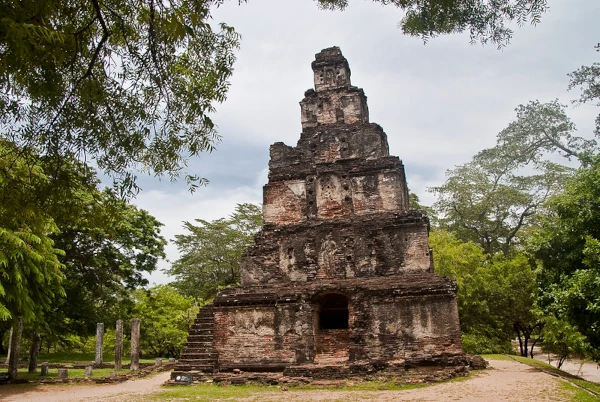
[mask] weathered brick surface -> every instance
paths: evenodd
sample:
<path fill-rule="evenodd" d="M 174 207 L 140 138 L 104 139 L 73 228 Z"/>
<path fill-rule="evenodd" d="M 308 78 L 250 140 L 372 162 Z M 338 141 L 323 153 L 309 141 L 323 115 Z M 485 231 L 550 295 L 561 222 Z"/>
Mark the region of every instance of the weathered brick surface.
<path fill-rule="evenodd" d="M 214 305 L 203 309 L 192 329 L 177 371 L 200 374 L 232 372 L 236 369 L 253 372 L 280 371 L 286 375 L 331 378 L 378 373 L 392 376 L 412 373 L 418 368 L 424 376 L 428 370 L 437 373 L 460 373 L 468 362 L 462 351 L 456 299 L 456 283 L 433 273 L 428 239 L 429 221 L 424 211 L 409 210 L 407 185 L 402 161 L 389 154 L 386 134 L 380 126 L 370 122 L 364 90 L 351 86 L 349 64 L 336 47 L 318 53 L 312 65 L 315 79 L 315 89 L 308 90 L 300 104 L 303 131 L 295 147 L 276 142 L 270 149 L 269 182 L 264 188 L 263 211 L 265 225 L 241 260 L 241 286 L 222 290 L 214 300 Z"/>
<path fill-rule="evenodd" d="M 350 329 L 329 329 L 319 331 L 315 337 L 315 344 L 316 352 L 314 362 L 318 364 L 326 364 L 343 363 L 349 361 L 349 343 Z"/>

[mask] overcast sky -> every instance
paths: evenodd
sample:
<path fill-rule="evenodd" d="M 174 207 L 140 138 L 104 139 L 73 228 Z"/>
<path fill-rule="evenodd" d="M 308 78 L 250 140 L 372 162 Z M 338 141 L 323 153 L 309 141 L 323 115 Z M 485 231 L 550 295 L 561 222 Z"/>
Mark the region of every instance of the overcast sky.
<path fill-rule="evenodd" d="M 600 59 L 593 46 L 600 41 L 600 0 L 548 0 L 550 8 L 539 25 L 516 28 L 510 45 L 501 51 L 492 46 L 470 45 L 468 35 L 455 35 L 436 38 L 424 45 L 420 39 L 404 36 L 397 25 L 403 14 L 394 7 L 378 5 L 368 0 L 352 0 L 344 12 L 323 11 L 312 0 L 252 0 L 240 6 L 233 0 L 213 12 L 215 22 L 225 22 L 235 27 L 242 36 L 227 101 L 218 106 L 213 118 L 223 139 L 216 151 L 191 162 L 190 166 L 198 175 L 210 179 L 210 184 L 190 195 L 184 182 L 173 184 L 148 177 L 139 181 L 144 191 L 133 201 L 165 224 L 162 234 L 169 240 L 182 231 L 182 221 L 199 218 L 211 220 L 230 215 L 238 202 L 262 203 L 262 186 L 266 184 L 269 144 L 279 141 L 295 146 L 301 132 L 299 103 L 306 89 L 313 88 L 311 64 L 315 54 L 325 47 L 338 46 L 350 63 L 352 84 L 364 89 L 367 96 L 371 121 L 380 124 L 387 134 L 391 153 L 404 161 L 409 188 L 428 206 L 436 200 L 426 188 L 443 184 L 445 170 L 466 162 L 478 151 L 494 145 L 496 134 L 515 118 L 515 106 L 534 100 L 547 101 L 558 98 L 565 104 L 578 97 L 577 93 L 566 91 L 569 72 Z M 570 115 L 582 136 L 591 137 L 596 107 L 570 107 Z M 160 271 L 149 277 L 152 283 L 165 283 L 170 280 Z M 178 258 L 177 248 L 170 244 L 167 248 L 168 259 L 172 261 Z M 159 267 L 164 268 L 170 264 L 163 261 Z"/>

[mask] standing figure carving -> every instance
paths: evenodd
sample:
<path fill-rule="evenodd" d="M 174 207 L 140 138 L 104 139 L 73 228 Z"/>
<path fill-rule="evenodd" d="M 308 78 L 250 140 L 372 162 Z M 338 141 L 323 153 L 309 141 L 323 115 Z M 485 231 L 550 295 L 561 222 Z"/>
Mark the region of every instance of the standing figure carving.
<path fill-rule="evenodd" d="M 336 242 L 332 239 L 332 235 L 329 233 L 321 245 L 319 253 L 319 267 L 321 272 L 327 277 L 334 277 L 336 270 L 336 258 L 337 246 Z"/>

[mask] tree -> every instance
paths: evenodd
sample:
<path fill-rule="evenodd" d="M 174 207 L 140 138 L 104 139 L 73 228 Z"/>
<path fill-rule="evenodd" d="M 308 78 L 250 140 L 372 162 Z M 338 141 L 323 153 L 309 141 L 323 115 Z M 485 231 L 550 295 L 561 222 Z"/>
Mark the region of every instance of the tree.
<path fill-rule="evenodd" d="M 0 2 L 0 133 L 18 145 L 33 148 L 59 162 L 58 156 L 94 157 L 99 167 L 130 189 L 135 183 L 134 168 L 174 178 L 181 174 L 188 158 L 212 149 L 218 138 L 209 114 L 214 112 L 214 104 L 224 100 L 235 57 L 233 52 L 239 45 L 239 35 L 229 25 L 210 23 L 210 7 L 220 5 L 224 0 L 173 1 L 90 0 L 59 2 Z M 193 186 L 204 181 L 187 172 L 186 177 Z"/>
<path fill-rule="evenodd" d="M 533 101 L 516 108 L 516 119 L 498 134 L 495 146 L 480 152 L 470 162 L 448 170 L 446 182 L 441 186 L 430 189 L 440 196 L 434 206 L 440 216 L 439 220 L 442 226 L 456 232 L 460 239 L 478 241 L 487 253 L 499 251 L 508 254 L 514 243 L 522 243 L 522 233 L 536 221 L 540 213 L 544 212 L 545 199 L 562 191 L 565 181 L 574 173 L 572 168 L 550 161 L 548 155 L 558 154 L 568 159 L 574 158 L 585 165 L 596 152 L 597 141 L 575 135 L 576 128 L 567 115 L 564 106 L 556 100 L 548 103 Z"/>
<path fill-rule="evenodd" d="M 463 242 L 451 233 L 443 230 L 431 231 L 430 242 L 433 251 L 434 265 L 436 273 L 453 278 L 457 281 L 458 289 L 457 297 L 465 350 L 472 353 L 487 353 L 510 352 L 512 348 L 510 342 L 515 336 L 519 339 L 521 355 L 526 356 L 533 335 L 542 328 L 535 309 L 535 298 L 536 288 L 535 273 L 524 254 L 515 254 L 509 258 L 499 254 L 492 256 L 486 255 L 482 247 L 473 242 Z"/>
<path fill-rule="evenodd" d="M 48 184 L 48 179 L 39 164 L 29 162 L 30 156 L 5 141 L 0 140 L 0 321 L 10 320 L 15 324 L 19 318 L 28 323 L 48 310 L 53 300 L 64 294 L 61 283 L 64 276 L 62 271 L 63 267 L 58 257 L 65 254 L 55 244 L 50 236 L 59 230 L 54 221 L 39 201 L 37 190 Z"/>
<path fill-rule="evenodd" d="M 547 313 L 554 314 L 557 319 L 565 321 L 585 335 L 592 348 L 596 360 L 600 359 L 600 290 L 600 213 L 600 156 L 594 156 L 588 166 L 581 167 L 567 185 L 565 191 L 549 200 L 549 206 L 551 213 L 542 223 L 540 230 L 536 232 L 531 244 L 535 257 L 542 263 L 538 277 L 539 297 L 541 306 Z"/>
<path fill-rule="evenodd" d="M 576 128 L 566 113 L 566 106 L 555 100 L 544 104 L 536 100 L 524 105 L 519 105 L 516 109 L 516 120 L 512 122 L 497 135 L 497 144 L 493 151 L 498 153 L 503 158 L 514 161 L 516 167 L 531 164 L 537 167 L 542 166 L 545 162 L 544 156 L 555 152 L 568 159 L 576 158 L 579 162 L 585 163 L 594 152 L 598 142 L 592 139 L 587 139 L 575 135 Z M 570 88 L 574 85 L 572 80 Z"/>
<path fill-rule="evenodd" d="M 591 102 L 595 102 L 597 106 L 600 106 L 600 63 L 594 63 L 590 66 L 582 66 L 577 70 L 569 74 L 570 79 L 569 90 L 580 87 L 581 89 L 581 97 L 573 103 L 580 104 Z M 596 125 L 595 132 L 595 136 L 600 136 L 600 113 L 595 121 Z M 596 47 L 596 51 L 600 53 L 600 42 Z"/>
<path fill-rule="evenodd" d="M 535 334 L 541 330 L 542 324 L 538 317 L 536 306 L 536 274 L 527 257 L 522 254 L 517 254 L 510 258 L 500 255 L 494 256 L 488 265 L 478 271 L 481 291 L 484 295 L 495 321 L 501 323 L 502 332 L 510 336 L 508 339 L 514 339 L 514 335 L 518 337 L 521 356 L 527 357 L 529 349 L 534 350 L 530 342 Z"/>
<path fill-rule="evenodd" d="M 584 356 L 587 354 L 589 345 L 585 336 L 580 333 L 577 329 L 566 321 L 558 319 L 555 315 L 551 314 L 544 317 L 543 322 L 544 325 L 542 335 L 544 344 L 542 349 L 546 352 L 556 354 L 559 359 L 556 367 L 560 369 L 567 358 L 573 355 Z"/>
<path fill-rule="evenodd" d="M 88 335 L 94 331 L 97 322 L 113 321 L 117 319 L 117 311 L 122 308 L 126 308 L 131 291 L 148 283 L 142 274 L 154 272 L 159 259 L 164 257 L 164 247 L 166 243 L 160 233 L 161 223 L 148 213 L 135 207 L 108 190 L 101 191 L 95 187 L 88 189 L 77 202 L 73 201 L 72 211 L 77 211 L 78 215 L 57 219 L 61 232 L 53 236 L 57 246 L 66 252 L 61 261 L 65 267 L 65 278 L 64 285 L 66 297 L 58 300 L 53 306 L 51 323 L 53 335 L 58 336 L 68 334 Z"/>
<path fill-rule="evenodd" d="M 5 298 L 11 303 L 31 305 L 28 310 L 9 305 L 9 312 L 25 319 L 25 331 L 42 333 L 45 341 L 66 341 L 74 334 L 85 336 L 94 331 L 95 324 L 111 317 L 116 307 L 125 308 L 132 289 L 148 283 L 142 275 L 153 271 L 159 258 L 164 257 L 164 240 L 160 235 L 160 223 L 146 212 L 135 207 L 108 189 L 101 192 L 95 170 L 74 159 L 63 159 L 58 165 L 49 157 L 32 154 L 11 144 L 3 142 L 0 176 L 0 196 L 3 202 L 0 208 L 2 234 L 7 233 L 10 240 L 31 232 L 44 241 L 24 239 L 33 243 L 8 242 L 2 245 L 0 255 L 7 256 L 9 270 L 0 281 L 5 291 Z M 45 272 L 47 264 L 41 257 L 28 257 L 26 253 L 33 253 L 43 246 L 48 247 L 49 259 L 61 270 Z M 40 219 L 39 228 L 33 227 L 32 218 Z M 26 270 L 27 274 L 14 272 L 15 268 Z M 3 334 L 7 329 L 5 325 L 0 325 L 0 330 Z M 41 282 L 38 286 L 30 277 Z"/>
<path fill-rule="evenodd" d="M 433 251 L 434 269 L 437 274 L 449 277 L 456 281 L 458 287 L 457 300 L 462 332 L 463 348 L 468 353 L 500 353 L 509 352 L 511 348 L 504 338 L 503 334 L 494 329 L 498 325 L 491 318 L 485 294 L 481 294 L 478 272 L 485 263 L 485 255 L 482 247 L 473 242 L 464 242 L 460 240 L 453 234 L 445 230 L 433 230 L 430 234 L 430 245 Z"/>
<path fill-rule="evenodd" d="M 199 307 L 192 297 L 182 295 L 173 287 L 166 285 L 160 285 L 146 290 L 142 289 L 136 290 L 134 294 L 135 304 L 133 311 L 134 316 L 140 318 L 142 323 L 141 330 L 141 347 L 156 356 L 162 356 L 179 357 L 186 341 L 189 330 L 198 312 Z"/>
<path fill-rule="evenodd" d="M 240 275 L 239 266 L 240 258 L 245 249 L 253 243 L 253 236 L 262 226 L 262 215 L 261 208 L 256 205 L 246 203 L 237 205 L 234 213 L 228 218 L 223 218 L 210 222 L 200 219 L 196 219 L 197 225 L 184 221 L 184 229 L 191 234 L 175 235 L 175 242 L 181 255 L 165 273 L 175 276 L 176 280 L 171 284 L 183 294 L 203 299 L 207 299 L 215 295 L 219 287 L 238 283 Z"/>
<path fill-rule="evenodd" d="M 5 321 L 12 325 L 9 366 L 9 379 L 13 380 L 17 378 L 21 334 L 24 322 L 30 323 L 50 309 L 54 300 L 64 294 L 61 282 L 63 278 L 62 265 L 57 258 L 63 252 L 55 246 L 50 235 L 58 230 L 52 217 L 43 207 L 38 198 L 38 189 L 48 184 L 48 179 L 38 163 L 30 163 L 31 155 L 23 152 L 8 142 L 0 139 L 0 322 Z M 7 325 L 2 325 L 2 336 L 6 330 Z"/>
<path fill-rule="evenodd" d="M 546 0 L 506 0 L 502 1 L 486 0 L 456 0 L 452 1 L 440 0 L 373 0 L 384 5 L 393 5 L 405 12 L 405 16 L 399 24 L 406 35 L 421 37 L 425 40 L 443 34 L 461 33 L 468 30 L 472 42 L 491 43 L 496 44 L 499 48 L 508 44 L 514 32 L 506 24 L 515 21 L 520 26 L 526 23 L 537 24 L 548 8 Z M 343 9 L 348 5 L 348 0 L 317 0 L 323 8 L 332 9 Z"/>
<path fill-rule="evenodd" d="M 501 251 L 507 256 L 510 252 L 514 244 L 522 242 L 520 235 L 526 227 L 535 222 L 536 216 L 547 197 L 560 191 L 562 184 L 570 172 L 569 168 L 549 162 L 544 163 L 536 174 L 520 174 L 521 164 L 516 164 L 514 159 L 504 157 L 497 148 L 485 150 L 476 155 L 471 162 L 446 171 L 447 178 L 444 185 L 430 189 L 439 196 L 433 208 L 438 212 L 438 220 L 441 226 L 455 233 L 461 240 L 478 242 L 488 255 Z"/>

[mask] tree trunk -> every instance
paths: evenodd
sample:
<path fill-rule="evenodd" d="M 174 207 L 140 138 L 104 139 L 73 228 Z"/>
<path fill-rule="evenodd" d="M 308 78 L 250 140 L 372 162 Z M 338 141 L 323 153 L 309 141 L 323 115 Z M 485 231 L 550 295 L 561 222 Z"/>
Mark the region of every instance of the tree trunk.
<path fill-rule="evenodd" d="M 5 331 L 0 331 L 0 354 L 5 355 L 3 354 L 8 354 L 8 349 L 5 349 L 3 344 L 4 334 L 7 332 Z"/>
<path fill-rule="evenodd" d="M 35 373 L 37 370 L 37 363 L 38 357 L 41 347 L 41 335 L 34 330 L 32 338 L 32 343 L 30 353 L 30 358 L 28 370 L 29 373 Z"/>
<path fill-rule="evenodd" d="M 557 369 L 561 369 L 562 366 L 567 357 L 567 355 L 560 355 L 559 358 L 558 362 Z"/>
<path fill-rule="evenodd" d="M 521 332 L 518 327 L 517 325 L 513 325 L 515 326 L 513 327 L 517 333 L 518 340 L 519 342 L 520 354 L 522 357 L 523 353 L 523 341 L 521 337 Z"/>
<path fill-rule="evenodd" d="M 534 356 L 533 351 L 534 347 L 537 342 L 539 338 L 539 337 L 538 335 L 538 339 L 535 339 L 532 344 L 530 348 L 530 358 L 532 358 L 533 360 Z"/>
<path fill-rule="evenodd" d="M 5 362 L 7 366 L 9 365 L 11 352 L 12 344 L 13 331 L 13 327 L 11 326 L 9 333 L 8 343 L 8 347 L 7 352 L 6 362 Z"/>
<path fill-rule="evenodd" d="M 14 327 L 13 328 L 11 339 L 10 357 L 9 361 L 8 370 L 9 380 L 13 380 L 17 379 L 20 348 L 20 343 L 23 326 L 23 322 L 20 317 L 16 325 L 16 331 Z"/>

